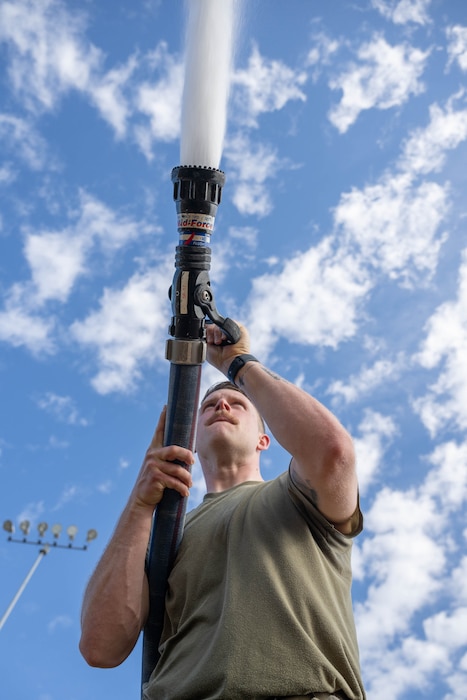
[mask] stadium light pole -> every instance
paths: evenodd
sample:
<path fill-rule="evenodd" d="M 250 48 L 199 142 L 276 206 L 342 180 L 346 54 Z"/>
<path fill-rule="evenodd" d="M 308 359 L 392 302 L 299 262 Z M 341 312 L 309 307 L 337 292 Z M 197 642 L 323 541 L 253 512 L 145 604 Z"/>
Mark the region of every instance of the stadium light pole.
<path fill-rule="evenodd" d="M 87 550 L 87 544 L 98 536 L 96 529 L 89 529 L 86 538 L 86 544 L 79 546 L 73 544 L 78 528 L 74 525 L 70 525 L 66 531 L 69 538 L 69 544 L 59 544 L 58 539 L 62 531 L 62 526 L 58 523 L 51 526 L 51 532 L 54 538 L 52 542 L 43 542 L 44 533 L 48 530 L 48 524 L 42 521 L 37 527 L 39 537 L 36 541 L 28 539 L 30 524 L 29 520 L 23 520 L 18 526 L 23 533 L 24 537 L 20 538 L 12 538 L 15 530 L 12 520 L 6 520 L 3 524 L 3 529 L 9 533 L 8 541 L 20 544 L 28 544 L 40 547 L 39 553 L 31 568 L 22 582 L 5 612 L 0 620 L 0 630 L 1 630 L 39 565 L 45 556 L 51 549 L 56 548 L 66 549 L 76 551 L 83 551 Z"/>

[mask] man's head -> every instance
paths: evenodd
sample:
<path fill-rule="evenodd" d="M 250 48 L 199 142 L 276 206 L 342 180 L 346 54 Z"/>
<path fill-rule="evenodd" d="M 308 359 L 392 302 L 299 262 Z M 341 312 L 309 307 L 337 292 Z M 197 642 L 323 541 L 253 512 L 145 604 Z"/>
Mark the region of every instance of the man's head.
<path fill-rule="evenodd" d="M 210 387 L 202 399 L 199 410 L 197 440 L 196 448 L 201 461 L 215 457 L 215 460 L 232 458 L 233 462 L 237 458 L 249 461 L 254 456 L 258 457 L 260 452 L 268 447 L 270 441 L 265 431 L 264 421 L 253 404 L 244 392 L 228 381 L 224 381 Z"/>
<path fill-rule="evenodd" d="M 204 396 L 201 401 L 201 407 L 208 397 L 215 392 L 224 389 L 226 389 L 239 392 L 241 394 L 249 401 L 247 395 L 239 388 L 234 384 L 227 380 L 225 380 L 215 384 L 208 388 Z M 259 412 L 255 409 L 258 416 L 259 426 L 262 432 L 266 432 L 266 427 L 263 419 Z"/>

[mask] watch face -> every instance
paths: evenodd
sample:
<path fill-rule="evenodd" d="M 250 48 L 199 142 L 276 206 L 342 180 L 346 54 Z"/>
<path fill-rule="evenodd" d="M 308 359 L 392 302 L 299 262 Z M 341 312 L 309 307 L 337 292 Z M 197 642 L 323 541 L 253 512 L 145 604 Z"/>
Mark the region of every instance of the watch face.
<path fill-rule="evenodd" d="M 228 377 L 231 382 L 235 385 L 235 378 L 241 368 L 249 361 L 253 361 L 258 362 L 257 358 L 252 355 L 248 354 L 244 354 L 236 357 L 232 362 L 229 368 L 228 373 Z"/>

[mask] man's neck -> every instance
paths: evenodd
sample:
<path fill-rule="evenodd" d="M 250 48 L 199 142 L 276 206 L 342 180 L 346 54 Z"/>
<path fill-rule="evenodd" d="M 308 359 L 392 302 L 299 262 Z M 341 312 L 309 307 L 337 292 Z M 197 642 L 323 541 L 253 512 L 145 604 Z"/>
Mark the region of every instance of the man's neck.
<path fill-rule="evenodd" d="M 205 479 L 207 491 L 209 493 L 216 493 L 224 491 L 245 482 L 252 481 L 256 481 L 260 482 L 264 481 L 259 468 L 259 464 L 239 464 L 221 466 L 215 465 L 203 465 L 203 471 Z"/>

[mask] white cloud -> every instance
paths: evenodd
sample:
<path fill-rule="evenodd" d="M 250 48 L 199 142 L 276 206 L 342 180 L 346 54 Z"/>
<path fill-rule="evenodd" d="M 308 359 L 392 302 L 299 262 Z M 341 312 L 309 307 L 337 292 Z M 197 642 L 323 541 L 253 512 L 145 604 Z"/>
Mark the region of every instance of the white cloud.
<path fill-rule="evenodd" d="M 461 688 L 465 680 L 457 659 L 466 644 L 465 624 L 467 589 L 464 584 L 467 557 L 460 558 L 456 514 L 462 523 L 467 496 L 466 445 L 452 442 L 437 446 L 427 460 L 431 467 L 424 482 L 404 492 L 384 487 L 365 514 L 366 527 L 362 542 L 356 543 L 356 580 L 365 580 L 369 587 L 366 600 L 355 605 L 357 627 L 359 634 L 362 666 L 365 670 L 367 694 L 384 700 L 405 696 L 411 688 L 428 693 L 434 678 L 454 688 L 454 675 Z M 456 695 L 442 696 L 453 700 Z"/>
<path fill-rule="evenodd" d="M 426 493 L 438 498 L 442 505 L 445 513 L 455 510 L 459 510 L 467 500 L 467 441 L 461 444 L 452 441 L 437 445 L 428 460 L 434 467 L 427 477 L 424 489 Z"/>
<path fill-rule="evenodd" d="M 432 0 L 371 0 L 372 6 L 380 12 L 383 16 L 397 24 L 406 24 L 410 22 L 416 23 L 424 26 L 430 22 L 428 11 Z"/>
<path fill-rule="evenodd" d="M 263 217 L 268 215 L 272 209 L 272 203 L 270 195 L 267 189 L 262 183 L 256 182 L 249 183 L 241 181 L 236 185 L 232 195 L 233 201 L 239 212 L 245 215 Z"/>
<path fill-rule="evenodd" d="M 383 467 L 383 460 L 385 451 L 397 433 L 397 428 L 393 419 L 389 416 L 384 416 L 379 412 L 369 409 L 365 411 L 364 417 L 359 426 L 358 430 L 361 437 L 354 437 L 354 443 L 357 460 L 357 470 L 360 492 L 363 496 L 367 491 L 369 486 L 381 471 Z"/>
<path fill-rule="evenodd" d="M 33 283 L 37 292 L 36 302 L 41 303 L 48 300 L 66 301 L 76 280 L 85 270 L 85 262 L 86 242 L 79 238 L 75 238 L 66 230 L 59 233 L 44 233 L 27 235 L 24 253 L 31 269 Z"/>
<path fill-rule="evenodd" d="M 384 383 L 395 380 L 399 377 L 404 365 L 404 360 L 401 355 L 395 361 L 387 359 L 379 360 L 370 367 L 363 367 L 359 374 L 350 376 L 347 381 L 337 380 L 331 383 L 326 393 L 336 398 L 342 398 L 347 404 L 358 400 L 364 395 L 372 391 L 379 386 Z"/>
<path fill-rule="evenodd" d="M 102 494 L 104 495 L 108 495 L 113 490 L 114 486 L 112 481 L 111 480 L 107 480 L 97 485 L 97 491 Z"/>
<path fill-rule="evenodd" d="M 72 88 L 84 91 L 88 88 L 92 73 L 97 69 L 102 59 L 102 54 L 97 48 L 83 41 L 81 35 L 85 25 L 83 15 L 78 13 L 70 14 L 59 0 L 15 0 L 15 2 L 3 2 L 0 8 L 0 37 L 9 44 L 11 61 L 9 67 L 9 76 L 17 93 L 31 109 L 52 109 L 63 93 Z"/>
<path fill-rule="evenodd" d="M 48 392 L 37 400 L 37 405 L 42 409 L 52 414 L 60 421 L 72 425 L 84 426 L 88 425 L 88 421 L 81 417 L 73 399 L 68 396 L 61 396 L 52 392 Z"/>
<path fill-rule="evenodd" d="M 267 144 L 259 142 L 254 143 L 245 135 L 238 134 L 227 141 L 224 155 L 229 165 L 229 170 L 233 175 L 233 189 L 231 193 L 232 201 L 240 213 L 245 215 L 263 217 L 270 213 L 273 206 L 267 181 L 276 175 L 282 167 L 286 167 L 286 163 L 278 157 L 276 149 Z"/>
<path fill-rule="evenodd" d="M 429 124 L 424 128 L 415 129 L 406 140 L 393 172 L 388 170 L 382 174 L 378 182 L 343 194 L 334 212 L 336 234 L 360 257 L 362 263 L 400 281 L 402 285 L 409 287 L 417 283 L 430 280 L 436 269 L 441 249 L 448 235 L 440 229 L 450 210 L 450 185 L 418 179 L 423 175 L 440 170 L 445 164 L 446 152 L 455 148 L 467 138 L 467 110 L 455 110 L 454 106 L 465 94 L 461 92 L 451 98 L 443 108 L 435 104 L 431 106 Z"/>
<path fill-rule="evenodd" d="M 80 486 L 77 486 L 76 484 L 72 484 L 69 486 L 65 486 L 59 496 L 56 503 L 51 509 L 52 512 L 57 512 L 55 511 L 60 510 L 70 502 L 75 500 L 81 496 L 83 492 Z M 64 529 L 63 536 L 66 532 Z"/>
<path fill-rule="evenodd" d="M 349 193 L 344 193 L 334 213 L 335 224 L 351 246 L 354 242 L 367 264 L 379 270 L 393 279 L 399 279 L 405 286 L 410 286 L 422 276 L 431 277 L 436 268 L 440 249 L 446 238 L 444 234 L 438 235 L 439 226 L 449 210 L 448 187 L 432 182 L 426 182 L 416 185 L 409 174 L 392 175 L 387 172 L 376 185 L 367 185 L 363 190 L 354 189 Z"/>
<path fill-rule="evenodd" d="M 458 62 L 459 66 L 463 71 L 467 71 L 467 26 L 456 25 L 447 28 L 446 32 L 449 43 L 448 45 L 449 65 L 456 61 Z"/>
<path fill-rule="evenodd" d="M 136 89 L 135 106 L 143 114 L 149 117 L 149 125 L 139 123 L 135 128 L 135 137 L 141 149 L 150 160 L 152 156 L 152 145 L 154 140 L 169 141 L 175 140 L 180 132 L 180 118 L 183 81 L 183 64 L 171 56 L 168 52 L 166 45 L 163 41 L 148 59 L 153 69 L 158 69 L 161 74 L 159 81 L 147 81 L 143 83 Z"/>
<path fill-rule="evenodd" d="M 81 493 L 81 489 L 76 485 L 71 485 L 65 487 L 61 493 L 55 505 L 51 509 L 52 512 L 55 512 L 61 509 L 70 502 L 76 499 Z"/>
<path fill-rule="evenodd" d="M 366 600 L 355 605 L 356 622 L 359 633 L 362 665 L 366 670 L 369 697 L 373 692 L 387 700 L 397 695 L 403 687 L 417 682 L 418 669 L 410 667 L 411 673 L 400 676 L 402 685 L 396 692 L 392 684 L 387 684 L 394 673 L 394 665 L 401 663 L 402 669 L 407 666 L 398 655 L 393 660 L 394 650 L 408 644 L 409 631 L 415 614 L 433 602 L 442 588 L 442 578 L 445 574 L 446 560 L 443 541 L 439 537 L 443 522 L 435 502 L 421 491 L 410 490 L 405 493 L 384 488 L 378 494 L 370 510 L 365 511 L 366 537 L 360 547 L 360 566 L 365 573 L 369 586 Z M 386 687 L 390 692 L 386 694 L 378 692 Z"/>
<path fill-rule="evenodd" d="M 77 234 L 83 239 L 91 238 L 98 242 L 105 252 L 113 252 L 144 235 L 158 231 L 156 226 L 146 224 L 144 221 L 138 221 L 126 215 L 114 211 L 102 202 L 85 191 L 80 191 L 80 207 L 75 228 Z"/>
<path fill-rule="evenodd" d="M 251 300 L 247 314 L 254 324 L 261 357 L 265 356 L 279 336 L 294 338 L 294 342 L 309 345 L 315 344 L 335 348 L 340 342 L 353 336 L 357 326 L 359 307 L 370 287 L 368 276 L 355 260 L 337 247 L 331 237 L 321 240 L 319 245 L 287 260 L 278 274 L 267 274 L 253 280 Z M 274 314 L 271 316 L 271 299 L 274 299 Z"/>
<path fill-rule="evenodd" d="M 30 121 L 10 114 L 0 114 L 0 139 L 2 142 L 2 148 L 4 152 L 9 153 L 22 160 L 27 166 L 33 170 L 42 170 L 46 165 L 50 167 L 50 157 L 47 153 L 47 148 L 45 142 Z"/>
<path fill-rule="evenodd" d="M 130 466 L 130 462 L 125 458 L 120 458 L 119 463 L 119 469 L 121 470 L 125 470 Z"/>
<path fill-rule="evenodd" d="M 446 157 L 446 151 L 454 149 L 463 141 L 467 140 L 467 109 L 454 111 L 455 100 L 466 97 L 464 91 L 448 101 L 445 110 L 435 103 L 430 108 L 430 122 L 426 128 L 420 128 L 413 131 L 404 146 L 402 154 L 398 162 L 400 168 L 411 173 L 424 174 L 441 170 L 445 163 Z"/>
<path fill-rule="evenodd" d="M 467 604 L 467 556 L 464 556 L 459 563 L 459 566 L 454 569 L 452 576 L 452 580 L 451 591 L 455 601 L 459 604 L 463 605 Z"/>
<path fill-rule="evenodd" d="M 54 110 L 61 98 L 70 91 L 77 91 L 97 107 L 103 119 L 112 126 L 118 139 L 127 136 L 130 119 L 138 112 L 149 119 L 149 125 L 144 121 L 132 126 L 131 133 L 148 158 L 152 156 L 152 142 L 156 139 L 165 141 L 175 139 L 179 133 L 179 119 L 182 82 L 182 66 L 169 55 L 166 44 L 162 42 L 156 50 L 144 57 L 132 54 L 124 63 L 107 71 L 104 68 L 105 54 L 85 37 L 86 19 L 84 12 L 70 11 L 61 0 L 18 0 L 14 2 L 3 2 L 0 8 L 0 39 L 9 45 L 9 75 L 14 91 L 25 107 L 34 112 Z M 138 86 L 134 75 L 138 68 L 147 68 L 151 71 L 158 70 L 163 76 L 157 81 L 146 80 Z"/>
<path fill-rule="evenodd" d="M 460 607 L 455 610 L 455 614 L 450 615 L 443 611 L 424 621 L 424 627 L 428 638 L 452 650 L 458 648 L 467 646 L 467 607 Z"/>
<path fill-rule="evenodd" d="M 81 192 L 79 210 L 74 213 L 75 222 L 62 230 L 54 232 L 42 231 L 27 234 L 24 249 L 25 255 L 31 269 L 32 280 L 34 284 L 34 305 L 40 305 L 49 300 L 66 302 L 78 278 L 88 272 L 88 258 L 96 242 L 105 253 L 112 253 L 150 230 L 145 224 L 117 214 L 101 202 L 85 192 Z"/>
<path fill-rule="evenodd" d="M 16 520 L 17 520 L 18 524 L 24 521 L 29 521 L 32 527 L 34 527 L 41 517 L 45 510 L 44 506 L 44 502 L 42 499 L 41 501 L 33 502 L 28 503 L 18 516 Z"/>
<path fill-rule="evenodd" d="M 324 32 L 315 33 L 311 38 L 312 47 L 309 51 L 306 62 L 308 66 L 313 66 L 313 79 L 316 80 L 319 75 L 319 69 L 321 66 L 330 64 L 331 60 L 340 47 L 340 42 L 333 38 L 328 37 Z"/>
<path fill-rule="evenodd" d="M 49 633 L 52 634 L 58 629 L 62 628 L 63 629 L 69 628 L 73 623 L 72 618 L 68 615 L 58 615 L 51 620 L 48 624 L 47 628 Z"/>
<path fill-rule="evenodd" d="M 250 226 L 246 226 L 242 227 L 230 227 L 228 232 L 231 239 L 240 243 L 243 251 L 246 249 L 252 252 L 256 250 L 258 242 L 258 230 Z"/>
<path fill-rule="evenodd" d="M 301 89 L 307 79 L 306 72 L 293 70 L 279 60 L 268 60 L 261 56 L 258 47 L 254 44 L 246 69 L 238 69 L 233 76 L 235 110 L 233 110 L 234 117 L 243 124 L 252 127 L 258 127 L 258 118 L 262 113 L 280 110 L 291 100 L 306 101 L 306 95 Z"/>
<path fill-rule="evenodd" d="M 416 95 L 423 91 L 424 87 L 420 80 L 429 52 L 423 52 L 406 44 L 392 46 L 381 36 L 376 36 L 372 42 L 361 46 L 357 53 L 358 63 L 352 63 L 338 76 L 330 81 L 330 88 L 343 91 L 343 95 L 339 104 L 330 111 L 329 119 L 342 134 L 355 122 L 361 112 L 372 108 L 387 109 L 404 104 L 411 95 Z"/>
<path fill-rule="evenodd" d="M 48 441 L 48 446 L 52 449 L 68 449 L 69 445 L 69 442 L 59 438 L 53 435 L 51 435 Z"/>
<path fill-rule="evenodd" d="M 375 696 L 380 700 L 392 700 L 409 696 L 413 690 L 421 692 L 423 697 L 430 697 L 431 684 L 435 678 L 439 681 L 445 674 L 449 674 L 450 668 L 447 651 L 436 644 L 411 636 L 407 636 L 397 640 L 397 644 L 378 650 L 381 658 L 373 657 L 367 673 L 368 681 L 366 689 L 369 697 Z"/>
<path fill-rule="evenodd" d="M 54 352 L 54 344 L 51 338 L 55 325 L 55 321 L 53 317 L 42 318 L 31 311 L 30 306 L 30 300 L 33 293 L 28 288 L 16 283 L 7 293 L 5 299 L 4 309 L 0 311 L 0 339 L 16 347 L 25 346 L 34 354 L 49 353 Z"/>
<path fill-rule="evenodd" d="M 14 284 L 4 295 L 4 306 L 0 313 L 0 339 L 14 346 L 24 346 L 34 353 L 52 353 L 55 349 L 54 332 L 57 325 L 55 317 L 44 308 L 47 302 L 57 301 L 63 304 L 67 302 L 79 277 L 91 272 L 90 258 L 93 253 L 92 265 L 96 266 L 97 255 L 99 251 L 109 258 L 123 247 L 149 233 L 157 231 L 156 227 L 115 212 L 98 200 L 85 192 L 81 192 L 78 208 L 71 215 L 72 223 L 58 231 L 27 231 L 25 236 L 24 253 L 31 271 L 31 280 Z"/>
<path fill-rule="evenodd" d="M 131 110 L 127 100 L 124 94 L 124 89 L 128 84 L 131 77 L 137 66 L 137 60 L 135 56 L 131 56 L 125 65 L 110 70 L 101 76 L 95 78 L 93 84 L 89 87 L 91 99 L 95 103 L 104 119 L 112 125 L 118 137 L 122 138 L 126 134 L 127 126 L 127 121 L 131 114 Z"/>
<path fill-rule="evenodd" d="M 415 359 L 423 367 L 430 369 L 442 365 L 441 371 L 435 383 L 430 386 L 427 393 L 414 401 L 414 406 L 432 436 L 436 436 L 443 427 L 452 425 L 461 430 L 467 429 L 467 368 L 465 360 L 467 353 L 467 251 L 464 251 L 459 276 L 458 296 L 456 301 L 448 301 L 439 306 L 426 324 L 426 336 Z"/>
<path fill-rule="evenodd" d="M 10 163 L 4 163 L 0 168 L 0 186 L 6 186 L 12 183 L 16 180 L 17 176 L 16 170 L 12 167 Z M 1 228 L 1 220 L 0 218 L 0 230 Z"/>
<path fill-rule="evenodd" d="M 141 375 L 141 365 L 153 362 L 156 357 L 162 357 L 163 347 L 163 340 L 166 336 L 167 320 L 167 290 L 170 284 L 172 266 L 168 261 L 158 269 L 135 274 L 122 289 L 117 290 L 105 289 L 100 304 L 100 309 L 89 314 L 86 319 L 73 323 L 70 329 L 73 338 L 79 343 L 96 351 L 99 369 L 92 381 L 94 388 L 102 394 L 118 391 L 126 392 L 131 390 Z"/>

